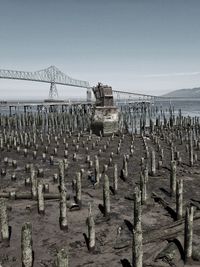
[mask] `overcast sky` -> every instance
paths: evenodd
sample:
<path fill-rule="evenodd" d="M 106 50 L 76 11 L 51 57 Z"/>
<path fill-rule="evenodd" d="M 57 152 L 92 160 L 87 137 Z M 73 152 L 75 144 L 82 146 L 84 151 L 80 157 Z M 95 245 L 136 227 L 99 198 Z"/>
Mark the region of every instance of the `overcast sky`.
<path fill-rule="evenodd" d="M 7 69 L 33 71 L 38 70 L 54 65 L 70 76 L 75 78 L 89 81 L 92 86 L 100 81 L 111 86 L 115 89 L 160 95 L 173 89 L 199 87 L 200 84 L 200 0 L 194 0 L 33 0 L 0 0 L 0 69 Z M 43 98 L 48 96 L 49 84 L 6 80 L 0 79 L 0 98 Z M 59 94 L 62 97 L 78 95 L 85 95 L 85 90 L 71 87 L 58 86 Z"/>

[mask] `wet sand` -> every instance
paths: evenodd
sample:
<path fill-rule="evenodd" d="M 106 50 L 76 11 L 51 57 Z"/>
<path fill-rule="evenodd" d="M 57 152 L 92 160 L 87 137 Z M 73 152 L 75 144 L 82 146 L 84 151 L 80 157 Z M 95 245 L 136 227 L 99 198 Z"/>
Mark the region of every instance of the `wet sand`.
<path fill-rule="evenodd" d="M 54 157 L 55 161 L 53 166 L 49 164 L 49 157 L 56 145 L 53 138 L 48 150 L 46 163 L 42 161 L 42 154 L 45 144 L 38 143 L 37 159 L 33 159 L 32 154 L 33 148 L 28 149 L 28 156 L 24 157 L 22 150 L 19 154 L 12 148 L 8 152 L 6 148 L 1 152 L 1 168 L 5 168 L 4 158 L 8 156 L 9 162 L 6 175 L 1 177 L 0 186 L 1 192 L 15 191 L 20 192 L 30 192 L 30 187 L 25 186 L 25 178 L 30 177 L 30 173 L 25 172 L 25 164 L 30 163 L 34 164 L 35 168 L 43 168 L 45 177 L 37 179 L 45 183 L 49 183 L 49 193 L 59 193 L 58 184 L 53 183 L 53 174 L 58 172 L 58 161 L 63 159 L 64 151 L 63 138 L 65 137 L 69 145 L 68 152 L 68 169 L 65 175 L 67 191 L 70 196 L 70 201 L 74 202 L 75 193 L 72 189 L 72 181 L 76 176 L 76 172 L 83 168 L 85 171 L 82 180 L 82 208 L 78 210 L 68 210 L 68 218 L 69 228 L 67 233 L 59 229 L 59 200 L 45 200 L 45 215 L 38 214 L 37 201 L 31 200 L 7 200 L 9 223 L 12 229 L 9 247 L 0 241 L 0 262 L 3 267 L 12 267 L 21 266 L 21 228 L 24 222 L 31 222 L 32 226 L 33 247 L 34 253 L 34 266 L 54 266 L 57 252 L 60 248 L 65 248 L 69 256 L 69 265 L 74 267 L 83 266 L 93 267 L 108 266 L 112 267 L 123 266 L 129 266 L 127 261 L 132 262 L 132 234 L 133 212 L 133 197 L 134 187 L 139 186 L 141 167 L 141 157 L 145 157 L 145 150 L 141 135 L 134 135 L 134 151 L 128 162 L 128 177 L 126 181 L 120 178 L 118 192 L 115 196 L 111 191 L 111 215 L 109 220 L 105 219 L 99 208 L 99 204 L 103 205 L 102 177 L 99 187 L 95 188 L 88 178 L 89 163 L 85 163 L 86 151 L 81 142 L 86 141 L 92 161 L 101 148 L 102 152 L 99 157 L 100 171 L 103 172 L 103 165 L 109 162 L 110 153 L 114 152 L 113 163 L 107 171 L 111 187 L 113 182 L 113 164 L 117 162 L 119 177 L 123 162 L 123 155 L 129 155 L 132 137 L 127 133 L 122 141 L 120 156 L 116 152 L 120 136 L 115 136 L 113 141 L 108 137 L 103 137 L 96 147 L 92 149 L 92 145 L 99 137 L 92 135 L 92 141 L 87 141 L 88 134 L 81 136 L 79 143 L 80 147 L 77 153 L 77 161 L 73 161 L 72 157 L 75 150 L 72 140 L 77 140 L 76 133 L 70 137 L 64 133 L 59 139 L 58 155 Z M 184 226 L 173 238 L 159 237 L 159 233 L 164 233 L 164 229 L 176 222 L 173 210 L 175 211 L 175 198 L 170 197 L 169 193 L 170 175 L 170 146 L 161 138 L 160 143 L 164 151 L 163 167 L 159 170 L 157 168 L 155 177 L 149 176 L 147 187 L 148 200 L 142 207 L 143 251 L 144 249 L 143 266 L 183 266 L 183 257 L 181 249 L 177 249 L 175 256 L 170 262 L 165 257 L 155 260 L 158 255 L 176 236 L 183 239 L 184 233 Z M 200 206 L 200 198 L 199 194 L 200 186 L 200 160 L 196 162 L 193 167 L 189 167 L 189 159 L 185 149 L 185 144 L 181 145 L 177 140 L 175 144 L 182 157 L 182 164 L 177 167 L 177 178 L 183 178 L 183 198 L 185 206 L 193 199 L 197 200 L 196 204 Z M 96 246 L 93 252 L 88 251 L 84 237 L 84 232 L 87 236 L 87 228 L 88 202 L 91 202 L 95 220 L 96 238 Z M 194 243 L 200 250 L 200 220 L 194 220 Z M 152 196 L 153 191 L 169 204 L 171 210 L 167 209 Z M 156 165 L 158 161 L 159 153 L 151 139 L 149 135 L 146 138 L 149 149 L 154 148 L 156 152 Z M 12 167 L 11 160 L 17 160 L 17 170 Z M 200 262 L 192 260 L 189 266 L 195 265 L 200 267 Z M 104 146 L 109 139 L 111 144 L 103 151 Z M 17 180 L 12 182 L 11 176 L 15 172 Z M 200 159 L 200 151 L 196 151 Z M 194 214 L 199 213 L 198 208 Z M 94 172 L 94 166 L 90 169 Z"/>

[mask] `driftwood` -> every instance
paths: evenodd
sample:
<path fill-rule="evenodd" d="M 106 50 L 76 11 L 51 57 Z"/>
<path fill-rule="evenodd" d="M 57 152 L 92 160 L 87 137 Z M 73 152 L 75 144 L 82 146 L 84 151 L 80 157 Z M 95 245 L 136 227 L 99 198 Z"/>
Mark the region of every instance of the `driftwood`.
<path fill-rule="evenodd" d="M 200 200 L 199 200 L 192 198 L 190 199 L 192 200 L 190 200 L 192 204 L 193 205 L 198 209 L 200 210 Z"/>
<path fill-rule="evenodd" d="M 177 246 L 174 242 L 171 242 L 156 256 L 155 261 L 161 259 L 163 259 L 161 260 L 170 264 L 174 262 L 179 262 L 181 260 L 181 256 L 182 256 L 180 252 L 178 247 Z"/>
<path fill-rule="evenodd" d="M 167 225 L 157 230 L 152 230 L 143 233 L 143 244 L 153 243 L 159 241 L 164 241 L 166 240 L 171 241 L 175 239 L 180 233 L 184 233 L 185 221 L 184 217 L 182 220 L 176 221 L 169 225 Z M 130 231 L 126 231 L 126 228 L 122 227 L 121 235 L 117 235 L 116 240 L 114 245 L 114 249 L 122 249 L 126 247 L 129 247 L 132 243 L 132 237 L 130 233 L 132 234 L 131 226 L 126 224 Z M 196 212 L 195 216 L 194 217 L 194 221 L 200 221 L 200 212 Z"/>
<path fill-rule="evenodd" d="M 145 258 L 144 263 L 145 261 L 145 266 L 153 266 L 154 261 L 158 254 L 162 252 L 160 251 L 164 251 L 163 250 L 168 244 L 168 242 L 166 241 L 161 241 L 163 242 L 159 243 L 159 247 L 157 243 L 151 244 L 151 248 L 150 246 L 147 253 L 147 256 Z"/>
<path fill-rule="evenodd" d="M 152 192 L 152 198 L 157 202 L 163 206 L 171 216 L 173 219 L 176 219 L 177 215 L 176 217 L 176 212 L 174 208 L 172 208 L 168 202 L 164 200 L 161 196 L 158 195 L 154 192 Z"/>
<path fill-rule="evenodd" d="M 28 199 L 31 200 L 32 198 L 32 194 L 30 193 L 21 193 L 9 192 L 11 193 L 5 192 L 0 192 L 0 198 L 10 198 L 18 200 L 24 199 Z M 58 193 L 44 193 L 44 199 L 47 200 L 56 199 L 60 199 L 60 194 Z M 66 199 L 70 199 L 70 197 L 71 196 L 67 195 Z"/>
<path fill-rule="evenodd" d="M 169 225 L 165 226 L 158 230 L 151 230 L 150 232 L 144 233 L 144 237 L 143 242 L 144 244 L 148 243 L 155 242 L 158 240 L 172 240 L 177 237 L 178 233 L 183 232 L 184 230 L 184 226 L 185 220 L 184 218 L 180 220 L 173 223 Z M 194 221 L 200 221 L 200 212 L 198 212 L 194 217 Z"/>
<path fill-rule="evenodd" d="M 169 208 L 172 209 L 167 201 L 166 201 L 159 195 L 154 192 L 152 192 L 152 195 L 151 195 L 154 200 L 162 205 L 165 209 Z"/>

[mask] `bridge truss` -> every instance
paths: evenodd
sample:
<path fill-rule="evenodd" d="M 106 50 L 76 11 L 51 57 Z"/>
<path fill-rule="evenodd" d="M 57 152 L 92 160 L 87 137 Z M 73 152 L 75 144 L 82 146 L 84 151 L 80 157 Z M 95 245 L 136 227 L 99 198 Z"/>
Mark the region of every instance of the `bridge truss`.
<path fill-rule="evenodd" d="M 55 66 L 51 66 L 47 68 L 37 71 L 31 72 L 23 71 L 11 70 L 7 70 L 1 69 L 0 72 L 0 78 L 7 79 L 12 79 L 21 80 L 32 81 L 50 83 L 49 97 L 52 99 L 58 96 L 57 87 L 56 89 L 56 84 L 86 88 L 90 88 L 89 82 L 85 81 L 78 80 L 70 77 L 62 72 L 57 68 Z"/>
<path fill-rule="evenodd" d="M 56 67 L 55 66 L 51 66 L 47 68 L 37 71 L 31 72 L 14 70 L 10 70 L 0 69 L 0 79 L 12 79 L 19 80 L 34 81 L 39 82 L 50 83 L 49 98 L 52 99 L 56 99 L 58 96 L 58 92 L 56 86 L 56 84 L 64 85 L 69 86 L 79 87 L 88 89 L 87 92 L 88 96 L 88 100 L 91 101 L 91 92 L 92 88 L 89 83 L 89 82 L 76 79 L 72 78 L 65 74 Z M 131 92 L 123 91 L 113 90 L 114 97 L 118 99 L 123 99 L 130 100 L 136 98 L 134 97 L 139 97 L 140 99 L 149 100 L 153 100 L 161 97 L 151 95 Z"/>

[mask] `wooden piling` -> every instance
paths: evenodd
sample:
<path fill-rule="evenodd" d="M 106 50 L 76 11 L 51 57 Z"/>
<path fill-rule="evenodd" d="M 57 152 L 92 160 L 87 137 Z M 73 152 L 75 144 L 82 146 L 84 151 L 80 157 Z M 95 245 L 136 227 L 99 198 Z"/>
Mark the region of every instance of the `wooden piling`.
<path fill-rule="evenodd" d="M 33 267 L 34 258 L 33 257 L 32 240 L 32 227 L 30 223 L 28 222 L 23 224 L 21 234 L 21 253 L 22 267 Z"/>
<path fill-rule="evenodd" d="M 155 156 L 155 152 L 152 148 L 151 155 L 151 176 L 155 176 L 156 174 L 156 161 Z"/>
<path fill-rule="evenodd" d="M 141 217 L 141 193 L 139 189 L 137 188 L 136 187 L 134 194 L 134 216 L 133 233 L 132 252 L 132 266 L 137 267 L 142 267 L 143 263 L 143 255 L 142 240 L 142 236 Z"/>
<path fill-rule="evenodd" d="M 81 208 L 82 202 L 81 186 L 81 174 L 79 171 L 76 175 L 76 201 L 79 206 L 79 208 Z"/>
<path fill-rule="evenodd" d="M 187 262 L 192 256 L 192 249 L 193 231 L 193 207 L 189 207 L 191 208 L 186 208 L 185 223 L 185 233 L 184 246 L 185 262 Z"/>
<path fill-rule="evenodd" d="M 39 183 L 38 186 L 37 190 L 38 200 L 38 213 L 40 214 L 44 214 L 45 212 L 44 197 L 43 188 L 43 184 Z"/>
<path fill-rule="evenodd" d="M 177 220 L 181 219 L 183 215 L 183 181 L 184 180 L 180 179 L 178 181 L 177 179 L 176 186 L 176 210 Z"/>
<path fill-rule="evenodd" d="M 103 195 L 104 211 L 104 215 L 105 217 L 109 217 L 110 213 L 110 194 L 109 179 L 107 175 L 105 173 L 104 177 L 103 186 Z"/>
<path fill-rule="evenodd" d="M 88 245 L 89 251 L 93 251 L 95 248 L 95 224 L 94 219 L 92 213 L 91 203 L 89 203 L 88 214 L 87 222 L 88 230 Z"/>
<path fill-rule="evenodd" d="M 10 237 L 9 234 L 8 216 L 7 211 L 7 206 L 6 202 L 4 198 L 1 198 L 0 201 L 0 219 L 1 233 L 1 237 L 3 241 L 4 242 L 8 242 Z"/>
<path fill-rule="evenodd" d="M 61 230 L 66 231 L 68 230 L 68 226 L 67 209 L 67 202 L 66 204 L 67 193 L 65 189 L 63 189 L 60 193 L 60 215 L 59 219 L 60 227 Z"/>
<path fill-rule="evenodd" d="M 114 164 L 113 173 L 113 185 L 114 193 L 117 194 L 118 188 L 118 168 L 117 164 Z"/>
<path fill-rule="evenodd" d="M 56 267 L 66 267 L 70 266 L 68 264 L 68 255 L 65 249 L 61 249 L 57 254 L 56 261 Z"/>
<path fill-rule="evenodd" d="M 170 192 L 171 196 L 174 196 L 176 192 L 176 161 L 171 161 L 171 166 L 170 181 Z"/>

